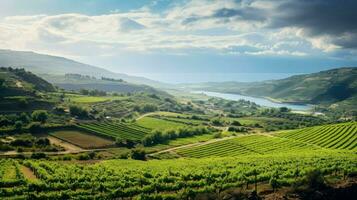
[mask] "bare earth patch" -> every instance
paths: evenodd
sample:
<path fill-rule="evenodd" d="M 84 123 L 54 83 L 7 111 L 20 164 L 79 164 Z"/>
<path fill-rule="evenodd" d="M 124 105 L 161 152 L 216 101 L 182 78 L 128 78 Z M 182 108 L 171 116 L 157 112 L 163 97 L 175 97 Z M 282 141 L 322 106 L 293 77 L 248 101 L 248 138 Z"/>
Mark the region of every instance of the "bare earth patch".
<path fill-rule="evenodd" d="M 52 133 L 51 135 L 59 139 L 67 142 L 71 144 L 75 147 L 76 146 L 83 148 L 89 149 L 106 147 L 114 145 L 114 142 L 108 139 L 85 133 L 80 131 L 75 131 L 77 130 L 71 131 L 68 130 L 64 131 L 57 131 Z"/>
<path fill-rule="evenodd" d="M 79 147 L 62 140 L 59 139 L 51 136 L 48 136 L 49 141 L 50 139 L 51 144 L 56 144 L 54 145 L 60 146 L 64 148 L 69 151 L 79 151 L 83 150 L 83 149 Z"/>
<path fill-rule="evenodd" d="M 31 169 L 25 166 L 21 166 L 21 172 L 22 172 L 26 179 L 31 180 L 37 180 L 37 177 L 36 177 Z"/>

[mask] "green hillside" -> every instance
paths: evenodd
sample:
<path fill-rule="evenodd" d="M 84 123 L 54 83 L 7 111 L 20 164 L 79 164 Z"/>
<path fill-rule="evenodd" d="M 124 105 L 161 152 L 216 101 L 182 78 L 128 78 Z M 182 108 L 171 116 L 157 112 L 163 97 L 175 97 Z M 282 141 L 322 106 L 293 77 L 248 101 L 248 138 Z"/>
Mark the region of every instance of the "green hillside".
<path fill-rule="evenodd" d="M 345 106 L 352 107 L 351 104 L 356 104 L 357 96 L 357 68 L 350 67 L 352 68 L 339 68 L 310 74 L 293 76 L 285 79 L 269 81 L 248 83 L 231 82 L 219 83 L 204 83 L 185 86 L 192 89 L 220 92 L 243 94 L 252 96 L 269 97 L 279 101 L 286 102 L 320 104 L 330 105 L 336 103 L 334 106 Z"/>
<path fill-rule="evenodd" d="M 23 69 L 4 68 L 0 68 L 0 97 L 1 101 L 0 106 L 0 112 L 19 111 L 23 111 L 37 109 L 45 109 L 51 106 L 52 103 L 48 101 L 43 99 L 43 94 L 47 92 L 51 92 L 55 91 L 55 87 L 46 81 L 30 72 L 28 72 Z"/>
<path fill-rule="evenodd" d="M 122 79 L 117 79 L 102 77 L 99 78 L 92 76 L 78 74 L 68 73 L 64 75 L 57 75 L 41 74 L 41 77 L 55 85 L 66 90 L 75 90 L 77 91 L 83 89 L 92 90 L 96 89 L 97 90 L 109 92 L 117 92 L 121 93 L 134 92 L 145 92 L 159 94 L 166 94 L 165 92 L 158 90 L 150 86 L 141 84 L 136 84 L 130 83 Z"/>

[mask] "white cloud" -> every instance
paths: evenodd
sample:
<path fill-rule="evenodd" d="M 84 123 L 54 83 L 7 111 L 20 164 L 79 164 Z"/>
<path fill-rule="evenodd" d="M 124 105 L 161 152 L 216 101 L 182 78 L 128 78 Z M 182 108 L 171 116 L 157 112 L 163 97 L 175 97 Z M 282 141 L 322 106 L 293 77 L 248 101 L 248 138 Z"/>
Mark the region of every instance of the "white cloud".
<path fill-rule="evenodd" d="M 141 53 L 161 52 L 171 54 L 183 54 L 193 52 L 217 52 L 223 54 L 280 55 L 302 56 L 313 53 L 318 49 L 328 52 L 338 49 L 338 46 L 332 44 L 328 37 L 307 37 L 302 28 L 287 27 L 276 29 L 270 29 L 265 27 L 269 22 L 256 16 L 252 16 L 252 12 L 257 9 L 263 12 L 273 9 L 276 5 L 273 1 L 258 1 L 244 0 L 238 3 L 232 0 L 225 1 L 190 1 L 184 4 L 179 4 L 162 13 L 153 13 L 150 9 L 146 8 L 129 12 L 114 12 L 105 15 L 89 16 L 75 13 L 50 16 L 46 15 L 26 16 L 13 16 L 0 19 L 0 48 L 23 49 L 54 53 L 62 55 L 88 55 L 107 56 L 124 51 L 143 52 Z M 224 18 L 214 17 L 220 9 Z M 220 34 L 213 34 L 212 30 L 221 30 Z"/>

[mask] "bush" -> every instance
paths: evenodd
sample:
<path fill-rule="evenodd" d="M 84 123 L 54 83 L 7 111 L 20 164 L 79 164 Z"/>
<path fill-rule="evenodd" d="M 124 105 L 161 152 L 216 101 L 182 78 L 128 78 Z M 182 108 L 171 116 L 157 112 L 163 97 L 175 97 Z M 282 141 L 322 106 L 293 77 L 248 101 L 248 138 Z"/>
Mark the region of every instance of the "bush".
<path fill-rule="evenodd" d="M 22 98 L 23 99 L 19 99 L 18 104 L 19 108 L 23 108 L 23 109 L 28 107 L 29 104 L 27 100 Z"/>
<path fill-rule="evenodd" d="M 29 132 L 33 134 L 36 134 L 42 132 L 43 129 L 40 123 L 38 122 L 32 122 L 29 126 Z"/>
<path fill-rule="evenodd" d="M 306 174 L 306 178 L 305 179 L 306 183 L 310 189 L 320 189 L 326 187 L 324 177 L 321 171 L 317 169 L 311 171 Z"/>
<path fill-rule="evenodd" d="M 78 156 L 78 160 L 90 160 L 90 156 L 87 154 L 81 154 Z"/>
<path fill-rule="evenodd" d="M 234 120 L 236 121 L 231 122 L 231 125 L 236 126 L 241 126 L 242 124 L 238 121 Z"/>
<path fill-rule="evenodd" d="M 22 121 L 16 121 L 15 124 L 15 129 L 17 130 L 21 130 L 23 126 L 23 125 Z"/>
<path fill-rule="evenodd" d="M 86 109 L 79 106 L 73 105 L 72 104 L 69 108 L 70 112 L 70 115 L 75 116 L 79 118 L 88 118 L 88 111 Z"/>
<path fill-rule="evenodd" d="M 131 158 L 135 160 L 146 160 L 146 152 L 142 149 L 133 149 L 131 152 Z"/>
<path fill-rule="evenodd" d="M 214 134 L 213 137 L 214 138 L 222 138 L 222 133 L 220 132 L 218 132 Z"/>
<path fill-rule="evenodd" d="M 37 153 L 33 153 L 31 156 L 32 159 L 40 159 L 47 158 L 47 155 L 45 153 L 39 152 Z"/>
<path fill-rule="evenodd" d="M 31 116 L 33 120 L 33 121 L 42 122 L 40 123 L 45 123 L 48 118 L 48 114 L 47 111 L 43 110 L 37 110 L 33 112 Z"/>

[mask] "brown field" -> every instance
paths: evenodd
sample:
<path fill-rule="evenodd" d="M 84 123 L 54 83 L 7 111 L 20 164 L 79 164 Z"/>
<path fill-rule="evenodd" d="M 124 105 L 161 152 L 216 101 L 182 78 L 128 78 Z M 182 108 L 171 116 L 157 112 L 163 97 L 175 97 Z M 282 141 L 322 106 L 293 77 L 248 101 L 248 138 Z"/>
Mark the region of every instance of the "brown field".
<path fill-rule="evenodd" d="M 83 148 L 89 149 L 107 147 L 113 145 L 114 143 L 113 141 L 103 138 L 93 135 L 83 132 L 75 130 L 64 130 L 62 131 L 56 131 L 51 133 L 51 135 L 65 141 Z"/>

